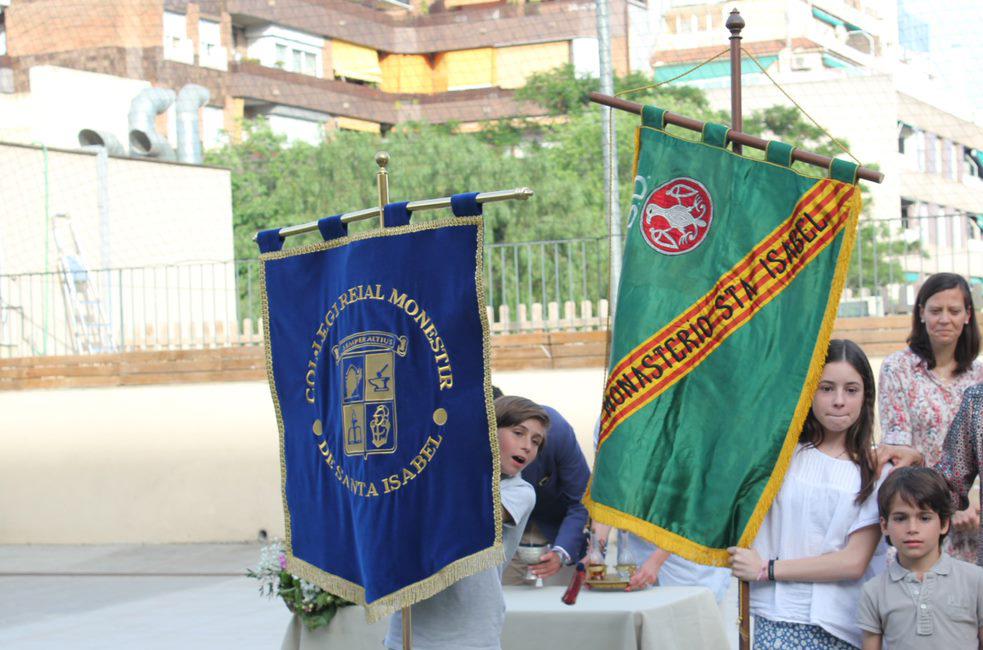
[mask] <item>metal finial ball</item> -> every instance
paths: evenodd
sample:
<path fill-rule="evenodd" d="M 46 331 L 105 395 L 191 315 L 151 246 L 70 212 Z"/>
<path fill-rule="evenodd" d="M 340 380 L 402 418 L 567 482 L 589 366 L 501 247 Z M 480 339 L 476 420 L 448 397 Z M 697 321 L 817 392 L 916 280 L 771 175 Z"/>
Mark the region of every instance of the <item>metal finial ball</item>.
<path fill-rule="evenodd" d="M 387 166 L 390 160 L 388 152 L 381 151 L 376 153 L 375 157 L 375 161 L 378 166 L 383 168 Z"/>
<path fill-rule="evenodd" d="M 739 33 L 745 26 L 745 22 L 737 9 L 735 8 L 730 13 L 725 23 L 726 28 L 733 33 Z"/>

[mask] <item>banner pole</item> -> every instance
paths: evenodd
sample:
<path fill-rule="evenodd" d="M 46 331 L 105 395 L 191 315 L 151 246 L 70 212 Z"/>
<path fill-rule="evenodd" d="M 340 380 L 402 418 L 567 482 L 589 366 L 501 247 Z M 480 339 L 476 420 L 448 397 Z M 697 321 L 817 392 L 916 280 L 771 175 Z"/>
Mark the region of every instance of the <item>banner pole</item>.
<path fill-rule="evenodd" d="M 731 34 L 729 38 L 730 42 L 731 96 L 731 121 L 732 129 L 738 132 L 743 132 L 742 106 L 741 59 L 741 32 L 745 25 L 744 20 L 736 8 L 731 11 L 725 25 Z M 740 142 L 732 141 L 732 151 L 737 154 L 742 154 L 742 146 Z"/>
<path fill-rule="evenodd" d="M 731 11 L 724 26 L 730 31 L 731 111 L 731 126 L 734 131 L 743 132 L 742 106 L 741 33 L 746 23 L 736 8 Z M 739 650 L 750 650 L 751 646 L 750 632 L 749 597 L 749 581 L 741 580 L 738 585 L 739 615 L 738 619 L 739 629 Z M 731 141 L 732 151 L 736 154 L 741 155 L 743 149 L 742 144 L 737 141 Z"/>
<path fill-rule="evenodd" d="M 744 580 L 740 580 L 738 584 L 738 595 L 739 615 L 738 619 L 739 629 L 739 650 L 751 650 L 749 604 L 749 592 L 750 586 L 748 581 Z"/>
<path fill-rule="evenodd" d="M 509 190 L 499 190 L 479 193 L 475 198 L 478 203 L 488 203 L 512 200 L 527 200 L 536 194 L 532 189 L 525 187 Z M 451 207 L 451 196 L 411 201 L 406 207 L 411 212 L 440 209 Z M 356 221 L 373 218 L 380 218 L 381 211 L 378 205 L 374 207 L 343 213 L 340 220 L 344 223 L 350 223 Z M 283 238 L 289 237 L 315 231 L 318 229 L 318 221 L 313 221 L 307 223 L 280 228 L 277 233 Z M 253 242 L 258 238 L 254 234 Z"/>
<path fill-rule="evenodd" d="M 638 115 L 642 112 L 643 105 L 617 97 L 607 95 L 597 92 L 589 92 L 588 96 L 590 101 L 608 106 Z M 833 158 L 805 150 L 796 148 L 792 153 L 792 160 L 818 166 L 828 170 Z M 705 122 L 667 111 L 664 116 L 665 123 L 678 126 L 700 133 L 704 130 Z M 767 150 L 768 141 L 763 138 L 732 130 L 727 135 L 728 142 L 737 142 L 744 146 L 749 146 L 763 151 Z M 882 183 L 885 174 L 875 169 L 860 166 L 857 173 L 857 178 L 877 183 Z"/>
<path fill-rule="evenodd" d="M 390 158 L 388 152 L 380 151 L 375 154 L 375 161 L 378 166 L 378 170 L 376 175 L 379 200 L 379 229 L 385 229 L 384 207 L 389 201 L 389 176 L 387 168 Z M 412 650 L 412 630 L 411 607 L 402 607 L 402 650 Z"/>
<path fill-rule="evenodd" d="M 375 161 L 379 168 L 377 172 L 377 180 L 379 200 L 379 225 L 380 229 L 385 227 L 384 210 L 385 205 L 389 203 L 389 183 L 387 166 L 391 157 L 384 151 L 376 152 Z"/>

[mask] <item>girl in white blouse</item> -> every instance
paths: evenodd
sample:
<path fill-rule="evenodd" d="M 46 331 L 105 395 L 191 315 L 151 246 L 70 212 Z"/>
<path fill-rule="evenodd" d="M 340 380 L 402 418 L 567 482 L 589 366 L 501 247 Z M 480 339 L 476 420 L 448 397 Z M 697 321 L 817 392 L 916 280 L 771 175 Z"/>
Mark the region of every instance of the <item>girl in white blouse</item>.
<path fill-rule="evenodd" d="M 848 340 L 832 340 L 818 387 L 783 484 L 762 525 L 751 549 L 729 548 L 734 576 L 751 582 L 751 611 L 754 623 L 754 647 L 758 650 L 777 648 L 843 649 L 861 646 L 861 633 L 855 622 L 862 583 L 883 569 L 884 557 L 876 498 L 876 473 L 868 452 L 871 446 L 875 389 L 870 363 L 858 345 Z"/>

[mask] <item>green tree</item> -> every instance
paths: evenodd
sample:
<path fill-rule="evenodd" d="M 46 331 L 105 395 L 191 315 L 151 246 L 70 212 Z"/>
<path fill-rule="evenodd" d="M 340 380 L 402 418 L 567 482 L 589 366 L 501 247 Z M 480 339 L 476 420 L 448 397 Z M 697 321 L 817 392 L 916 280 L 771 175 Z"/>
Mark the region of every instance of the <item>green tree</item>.
<path fill-rule="evenodd" d="M 585 252 L 578 263 L 603 270 L 607 261 L 604 163 L 601 156 L 602 112 L 588 101 L 588 93 L 600 86 L 596 78 L 576 76 L 571 65 L 533 76 L 515 95 L 519 101 L 540 103 L 554 119 L 544 121 L 532 119 L 492 122 L 476 133 L 460 133 L 454 125 L 400 124 L 384 136 L 344 131 L 333 132 L 316 146 L 300 143 L 287 146 L 284 139 L 275 135 L 264 120 L 247 121 L 242 141 L 208 153 L 207 162 L 231 168 L 236 257 L 244 260 L 257 257 L 252 237 L 257 230 L 311 221 L 320 217 L 372 206 L 377 200 L 374 155 L 379 149 L 390 152 L 390 200 L 414 200 L 468 191 L 486 191 L 526 186 L 533 188 L 537 195 L 528 202 L 502 202 L 486 208 L 486 243 L 521 242 L 582 238 L 591 239 L 589 261 Z M 820 128 L 805 121 L 798 109 L 776 106 L 753 112 L 744 122 L 746 132 L 768 139 L 777 139 L 830 156 L 841 150 Z M 639 103 L 652 103 L 695 119 L 728 123 L 728 113 L 714 110 L 702 90 L 687 86 L 659 86 L 631 94 L 629 98 Z M 891 260 L 904 250 L 885 232 L 876 229 L 877 247 L 868 236 L 857 248 L 858 264 L 850 282 L 873 282 L 873 267 L 892 271 Z M 631 201 L 634 136 L 638 117 L 613 110 L 622 207 Z M 534 264 L 533 251 L 514 251 L 514 258 L 487 260 L 493 275 L 503 281 L 510 272 L 516 282 L 546 281 L 545 271 Z M 616 79 L 617 92 L 651 85 L 641 74 Z M 821 169 L 796 163 L 796 171 L 821 177 Z M 670 133 L 695 140 L 699 134 L 670 126 Z M 418 221 L 447 216 L 425 211 L 413 217 Z M 350 226 L 353 232 L 375 227 L 371 221 Z M 762 153 L 745 147 L 745 154 L 762 157 Z"/>

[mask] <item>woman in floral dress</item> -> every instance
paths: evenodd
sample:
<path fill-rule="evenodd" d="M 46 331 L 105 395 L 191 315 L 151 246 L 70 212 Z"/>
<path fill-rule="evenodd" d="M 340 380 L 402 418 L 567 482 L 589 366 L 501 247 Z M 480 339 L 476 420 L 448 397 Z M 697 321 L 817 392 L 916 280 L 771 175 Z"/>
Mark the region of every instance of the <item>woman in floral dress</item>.
<path fill-rule="evenodd" d="M 962 404 L 946 436 L 941 461 L 935 468 L 947 479 L 958 504 L 966 506 L 974 478 L 979 474 L 981 459 L 983 455 L 983 383 L 969 388 L 964 392 Z M 983 544 L 977 543 L 977 564 L 983 565 Z M 977 541 L 983 538 L 983 528 L 976 530 Z"/>
<path fill-rule="evenodd" d="M 929 277 L 918 292 L 907 349 L 894 353 L 885 359 L 880 369 L 879 388 L 880 396 L 879 409 L 883 443 L 890 445 L 910 445 L 922 455 L 925 465 L 934 466 L 941 460 L 944 440 L 968 387 L 983 382 L 983 363 L 977 360 L 980 344 L 980 333 L 969 287 L 965 279 L 957 274 L 939 273 Z M 951 556 L 970 562 L 977 561 L 977 534 L 979 530 L 979 506 L 972 506 L 953 515 L 952 524 L 953 530 L 946 538 L 946 550 Z"/>

